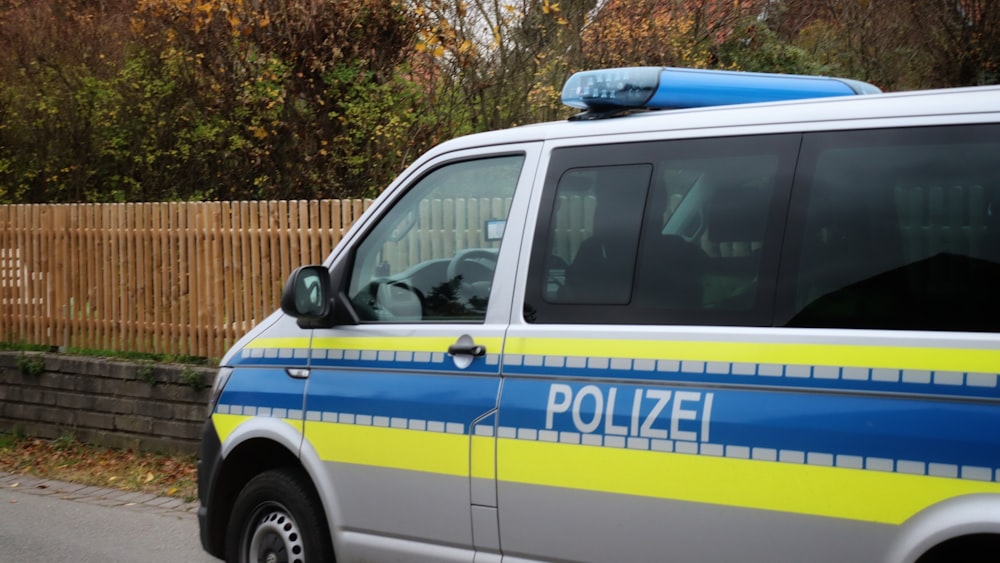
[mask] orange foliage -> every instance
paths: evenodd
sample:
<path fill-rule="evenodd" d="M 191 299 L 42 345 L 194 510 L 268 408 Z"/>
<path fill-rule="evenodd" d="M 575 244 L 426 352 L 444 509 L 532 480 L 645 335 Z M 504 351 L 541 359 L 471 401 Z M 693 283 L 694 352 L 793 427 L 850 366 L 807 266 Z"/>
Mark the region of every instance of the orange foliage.
<path fill-rule="evenodd" d="M 661 65 L 705 68 L 714 64 L 713 48 L 728 38 L 741 19 L 760 13 L 767 0 L 674 0 L 665 2 L 661 0 L 610 0 L 602 9 L 592 24 L 584 31 L 585 57 L 591 67 L 602 66 Z"/>

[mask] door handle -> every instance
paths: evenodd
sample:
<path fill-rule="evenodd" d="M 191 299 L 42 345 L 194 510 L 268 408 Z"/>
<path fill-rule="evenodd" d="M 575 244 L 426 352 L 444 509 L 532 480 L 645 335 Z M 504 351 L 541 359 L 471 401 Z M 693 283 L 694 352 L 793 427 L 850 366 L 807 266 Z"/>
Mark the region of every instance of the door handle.
<path fill-rule="evenodd" d="M 454 356 L 462 355 L 467 356 L 480 357 L 486 355 L 486 347 L 482 345 L 477 345 L 470 335 L 461 335 L 455 343 L 449 346 L 448 350 L 448 354 Z"/>
<path fill-rule="evenodd" d="M 310 370 L 306 368 L 286 368 L 286 372 L 289 377 L 296 379 L 307 379 L 310 374 Z"/>
<path fill-rule="evenodd" d="M 449 355 L 470 355 L 476 357 L 484 356 L 486 353 L 486 347 L 482 345 L 477 345 L 473 343 L 468 344 L 462 343 L 456 343 L 449 346 L 448 351 Z"/>

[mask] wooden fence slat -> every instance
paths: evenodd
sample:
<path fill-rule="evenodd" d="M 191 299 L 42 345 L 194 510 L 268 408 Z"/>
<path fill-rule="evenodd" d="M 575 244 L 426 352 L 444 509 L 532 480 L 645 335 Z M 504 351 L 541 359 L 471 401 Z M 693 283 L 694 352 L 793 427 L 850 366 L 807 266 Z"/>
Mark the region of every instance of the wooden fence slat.
<path fill-rule="evenodd" d="M 250 202 L 248 214 L 251 236 L 250 243 L 251 247 L 250 251 L 251 259 L 250 263 L 251 273 L 249 280 L 250 286 L 247 290 L 251 297 L 250 303 L 253 314 L 252 320 L 256 323 L 264 318 L 260 315 L 261 292 L 263 288 L 263 283 L 261 279 L 261 267 L 264 259 L 262 255 L 263 239 L 261 228 L 259 202 Z"/>
<path fill-rule="evenodd" d="M 240 336 L 250 328 L 254 322 L 252 302 L 249 298 L 252 283 L 250 279 L 251 271 L 250 249 L 252 242 L 249 232 L 249 203 L 241 200 L 235 208 L 238 214 L 234 223 L 238 230 L 240 246 L 239 253 L 236 258 L 237 293 L 233 297 L 238 307 L 238 320 L 240 324 L 236 329 L 236 337 Z"/>
<path fill-rule="evenodd" d="M 210 337 L 204 353 L 205 357 L 211 356 L 213 350 L 223 348 L 226 342 L 224 328 L 227 321 L 223 294 L 226 272 L 222 258 L 223 249 L 221 233 L 217 227 L 221 222 L 222 210 L 220 202 L 212 202 L 207 204 L 208 208 L 205 218 L 204 228 L 208 242 L 209 251 L 206 255 L 208 259 L 206 266 L 209 273 L 211 297 L 208 301 L 209 307 L 206 313 L 206 330 Z"/>
<path fill-rule="evenodd" d="M 16 295 L 13 286 L 13 279 L 11 275 L 15 247 L 10 238 L 12 226 L 9 215 L 12 210 L 9 206 L 2 206 L 0 210 L 0 341 L 12 341 L 10 323 L 12 312 L 9 307 Z"/>
<path fill-rule="evenodd" d="M 219 325 L 220 331 L 219 335 L 220 347 L 226 347 L 232 343 L 234 334 L 235 307 L 232 298 L 236 293 L 233 275 L 234 267 L 234 246 L 235 240 L 232 234 L 232 221 L 233 215 L 232 206 L 223 207 L 220 203 L 217 207 L 217 222 L 215 226 L 215 235 L 218 241 L 220 254 L 219 267 L 222 271 L 221 281 L 219 291 L 221 320 Z"/>
<path fill-rule="evenodd" d="M 197 219 L 194 227 L 196 234 L 195 248 L 198 258 L 196 264 L 199 269 L 197 276 L 192 284 L 192 299 L 189 303 L 196 321 L 196 331 L 198 335 L 196 351 L 193 355 L 207 357 L 211 341 L 211 332 L 209 328 L 214 302 L 213 282 L 217 269 L 211 264 L 211 242 L 208 236 L 207 230 L 210 208 L 208 203 L 194 204 L 198 211 L 196 215 Z"/>
<path fill-rule="evenodd" d="M 15 264 L 17 295 L 14 299 L 14 315 L 16 320 L 15 327 L 15 338 L 22 342 L 26 337 L 24 333 L 25 328 L 24 315 L 26 308 L 24 303 L 23 278 L 22 254 L 26 252 L 26 243 L 23 230 L 25 207 L 19 206 L 16 210 L 15 224 L 14 231 L 16 234 L 15 247 L 17 251 L 17 259 Z"/>
<path fill-rule="evenodd" d="M 165 278 L 164 259 L 164 232 L 163 218 L 164 206 L 153 206 L 151 211 L 150 238 L 153 259 L 150 265 L 153 283 L 152 294 L 152 321 L 153 325 L 152 336 L 153 346 L 152 353 L 163 353 L 163 348 L 165 341 L 165 336 L 163 296 Z"/>

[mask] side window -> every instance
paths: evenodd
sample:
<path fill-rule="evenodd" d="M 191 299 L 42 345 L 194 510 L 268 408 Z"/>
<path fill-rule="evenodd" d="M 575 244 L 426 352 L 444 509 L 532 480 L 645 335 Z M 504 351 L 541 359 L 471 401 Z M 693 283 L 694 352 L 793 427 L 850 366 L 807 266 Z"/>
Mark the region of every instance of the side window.
<path fill-rule="evenodd" d="M 770 136 L 752 138 L 704 139 L 561 149 L 554 152 L 543 196 L 542 219 L 533 245 L 525 307 L 525 319 L 539 323 L 585 323 L 656 324 L 768 324 L 775 282 L 777 257 L 798 137 Z"/>
<path fill-rule="evenodd" d="M 356 250 L 348 291 L 352 302 L 363 321 L 402 322 L 429 321 L 475 321 L 484 319 L 502 237 L 510 204 L 524 159 L 521 154 L 452 163 L 433 170 L 418 180 L 377 223 Z"/>
<path fill-rule="evenodd" d="M 546 286 L 546 298 L 554 303 L 627 304 L 631 297 L 634 265 L 638 246 L 642 216 L 652 168 L 648 163 L 638 165 L 578 168 L 567 171 L 559 181 L 551 230 L 550 270 L 554 272 Z"/>
<path fill-rule="evenodd" d="M 802 198 L 798 243 L 789 247 L 790 278 L 782 281 L 788 300 L 787 326 L 919 330 L 1000 331 L 1000 187 L 1000 127 L 993 125 L 828 133 L 809 136 L 804 142 L 801 172 L 796 181 L 796 198 Z"/>

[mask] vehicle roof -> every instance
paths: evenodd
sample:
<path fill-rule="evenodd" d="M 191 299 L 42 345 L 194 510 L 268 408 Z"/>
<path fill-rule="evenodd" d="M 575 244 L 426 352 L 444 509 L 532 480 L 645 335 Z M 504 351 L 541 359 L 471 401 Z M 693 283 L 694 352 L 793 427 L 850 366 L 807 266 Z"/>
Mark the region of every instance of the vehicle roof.
<path fill-rule="evenodd" d="M 678 132 L 678 136 L 714 136 L 711 130 L 724 129 L 725 134 L 733 134 L 732 128 L 751 128 L 754 133 L 850 128 L 858 126 L 858 121 L 890 122 L 895 119 L 920 117 L 925 119 L 927 125 L 965 122 L 1000 121 L 1000 85 L 798 100 L 782 102 L 720 106 L 694 109 L 645 111 L 619 117 L 591 120 L 549 122 L 469 135 L 446 141 L 430 152 L 437 154 L 453 151 L 494 145 L 563 139 L 579 139 L 607 135 Z M 990 115 L 984 121 L 983 114 Z"/>

